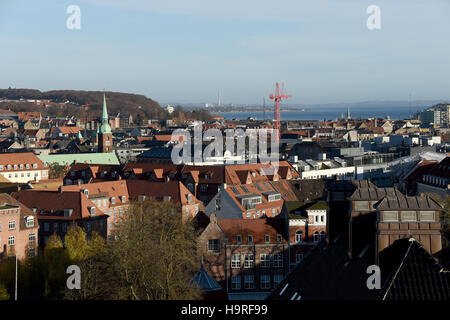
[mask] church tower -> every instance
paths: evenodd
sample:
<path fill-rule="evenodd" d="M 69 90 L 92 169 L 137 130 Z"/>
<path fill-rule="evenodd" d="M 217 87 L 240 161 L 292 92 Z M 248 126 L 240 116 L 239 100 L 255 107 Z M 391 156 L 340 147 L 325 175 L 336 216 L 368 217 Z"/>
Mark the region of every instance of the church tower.
<path fill-rule="evenodd" d="M 109 124 L 109 120 L 108 116 L 107 109 L 105 94 L 104 93 L 102 118 L 101 125 L 98 131 L 98 152 L 104 153 L 108 153 L 112 152 L 113 143 L 112 136 L 111 128 Z"/>

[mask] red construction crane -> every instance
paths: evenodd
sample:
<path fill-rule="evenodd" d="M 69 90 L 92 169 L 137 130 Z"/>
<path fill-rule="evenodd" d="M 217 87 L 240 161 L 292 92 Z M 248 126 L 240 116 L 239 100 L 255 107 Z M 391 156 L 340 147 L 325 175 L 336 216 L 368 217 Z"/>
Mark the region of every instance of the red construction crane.
<path fill-rule="evenodd" d="M 275 119 L 276 140 L 279 141 L 280 139 L 280 131 L 281 127 L 280 122 L 281 119 L 280 114 L 280 103 L 282 99 L 286 99 L 292 97 L 291 95 L 284 94 L 284 82 L 282 86 L 282 91 L 280 95 L 279 84 L 277 81 L 276 85 L 275 94 L 270 94 L 270 99 L 274 100 L 275 104 Z"/>

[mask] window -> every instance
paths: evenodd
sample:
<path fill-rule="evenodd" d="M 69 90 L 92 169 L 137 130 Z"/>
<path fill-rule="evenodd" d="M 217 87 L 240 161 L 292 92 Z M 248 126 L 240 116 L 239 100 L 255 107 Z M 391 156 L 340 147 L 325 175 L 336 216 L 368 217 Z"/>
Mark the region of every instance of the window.
<path fill-rule="evenodd" d="M 401 213 L 401 217 L 402 221 L 415 221 L 417 220 L 416 216 L 416 212 L 414 211 L 404 211 L 402 212 Z"/>
<path fill-rule="evenodd" d="M 270 266 L 270 255 L 268 254 L 260 254 L 260 267 L 265 268 L 271 267 Z"/>
<path fill-rule="evenodd" d="M 62 228 L 62 232 L 67 232 L 67 223 L 62 223 L 61 230 Z"/>
<path fill-rule="evenodd" d="M 237 235 L 237 244 L 241 244 L 242 242 L 242 236 L 241 235 Z"/>
<path fill-rule="evenodd" d="M 14 230 L 16 227 L 16 223 L 13 219 L 13 221 L 9 221 L 9 230 Z"/>
<path fill-rule="evenodd" d="M 260 283 L 261 289 L 270 289 L 270 275 L 261 275 L 261 285 Z"/>
<path fill-rule="evenodd" d="M 15 236 L 9 236 L 8 239 L 8 246 L 12 246 L 15 245 Z"/>
<path fill-rule="evenodd" d="M 248 244 L 253 244 L 253 236 L 252 235 L 248 235 Z"/>
<path fill-rule="evenodd" d="M 29 257 L 34 257 L 35 255 L 36 250 L 35 249 L 34 247 L 29 247 L 28 252 Z"/>
<path fill-rule="evenodd" d="M 322 240 L 326 238 L 326 233 L 323 231 L 321 231 L 320 234 L 320 240 Z"/>
<path fill-rule="evenodd" d="M 266 244 L 270 243 L 270 236 L 267 234 L 265 234 L 265 242 Z"/>
<path fill-rule="evenodd" d="M 321 215 L 320 218 L 321 222 L 324 222 L 324 215 Z"/>
<path fill-rule="evenodd" d="M 233 254 L 231 258 L 231 268 L 240 268 L 241 266 L 241 255 L 239 254 Z"/>
<path fill-rule="evenodd" d="M 383 221 L 398 221 L 398 212 L 396 211 L 384 211 L 383 214 Z"/>
<path fill-rule="evenodd" d="M 35 162 L 33 165 L 33 169 L 34 167 L 36 169 L 38 166 Z"/>
<path fill-rule="evenodd" d="M 91 215 L 95 215 L 95 207 L 90 207 L 90 213 Z"/>
<path fill-rule="evenodd" d="M 26 226 L 27 228 L 34 227 L 34 217 L 32 216 L 28 216 L 25 218 L 26 224 Z"/>
<path fill-rule="evenodd" d="M 241 289 L 241 276 L 232 276 L 231 279 L 231 288 L 235 290 L 240 289 Z"/>
<path fill-rule="evenodd" d="M 283 275 L 281 274 L 275 274 L 274 277 L 273 281 L 274 283 L 274 288 L 275 288 L 281 283 L 283 279 Z"/>
<path fill-rule="evenodd" d="M 205 184 L 201 184 L 203 185 L 200 185 L 200 192 L 205 193 L 207 192 L 207 187 L 209 186 Z"/>
<path fill-rule="evenodd" d="M 4 165 L 0 165 L 0 170 L 3 170 L 4 169 L 3 166 Z"/>
<path fill-rule="evenodd" d="M 44 231 L 49 232 L 50 226 L 49 228 L 49 223 L 45 222 L 47 223 L 44 223 Z"/>
<path fill-rule="evenodd" d="M 34 243 L 36 238 L 35 235 L 35 233 L 29 233 L 29 241 L 30 243 Z"/>
<path fill-rule="evenodd" d="M 366 201 L 355 201 L 355 211 L 365 211 L 369 210 L 369 203 Z"/>
<path fill-rule="evenodd" d="M 273 267 L 283 267 L 283 254 L 274 254 L 273 257 Z"/>
<path fill-rule="evenodd" d="M 245 254 L 244 264 L 244 268 L 253 268 L 254 266 L 254 255 L 252 254 Z"/>
<path fill-rule="evenodd" d="M 277 234 L 277 243 L 280 243 L 278 244 L 282 243 L 282 238 L 281 234 Z"/>
<path fill-rule="evenodd" d="M 115 197 L 111 197 L 111 204 L 115 204 Z"/>
<path fill-rule="evenodd" d="M 295 241 L 298 242 L 302 242 L 303 236 L 303 232 L 299 230 L 297 232 L 296 230 L 295 237 Z"/>
<path fill-rule="evenodd" d="M 314 236 L 314 242 L 319 242 L 320 240 L 320 236 L 318 232 L 316 232 L 318 231 L 314 232 L 313 238 Z"/>
<path fill-rule="evenodd" d="M 219 252 L 219 239 L 209 239 L 208 242 L 208 251 L 215 252 Z"/>
<path fill-rule="evenodd" d="M 295 259 L 295 260 L 297 264 L 301 262 L 303 259 L 303 255 L 304 257 L 303 253 L 299 252 L 296 252 Z"/>
<path fill-rule="evenodd" d="M 421 211 L 420 214 L 420 221 L 435 221 L 434 215 L 434 211 Z"/>
<path fill-rule="evenodd" d="M 247 289 L 254 289 L 254 275 L 245 275 L 244 278 L 244 288 Z"/>

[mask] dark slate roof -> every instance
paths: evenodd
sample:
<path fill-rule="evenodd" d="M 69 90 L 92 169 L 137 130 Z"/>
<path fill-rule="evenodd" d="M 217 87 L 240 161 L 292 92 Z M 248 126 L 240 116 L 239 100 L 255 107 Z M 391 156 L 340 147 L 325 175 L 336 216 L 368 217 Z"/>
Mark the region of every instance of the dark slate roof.
<path fill-rule="evenodd" d="M 384 188 L 372 187 L 370 188 L 360 188 L 356 189 L 349 199 L 350 200 L 379 200 L 386 196 L 391 198 L 400 197 L 404 195 L 398 190 L 398 189 L 390 187 L 391 188 Z"/>
<path fill-rule="evenodd" d="M 443 268 L 423 247 L 419 242 L 412 238 L 410 239 L 403 239 L 391 245 L 406 248 L 406 251 L 400 264 L 394 271 L 384 287 L 379 299 L 388 300 L 450 300 L 450 271 Z"/>
<path fill-rule="evenodd" d="M 198 285 L 201 290 L 204 291 L 213 291 L 222 290 L 222 288 L 206 271 L 202 265 L 201 270 L 200 270 L 196 273 L 194 277 L 191 281 L 191 283 Z"/>
<path fill-rule="evenodd" d="M 393 209 L 397 210 L 406 209 L 418 210 L 425 209 L 438 210 L 442 210 L 442 207 L 434 200 L 427 196 L 406 196 L 400 193 L 395 195 L 395 197 L 386 196 L 379 204 L 377 208 L 380 210 L 389 210 Z"/>
<path fill-rule="evenodd" d="M 137 158 L 159 158 L 170 159 L 171 157 L 172 148 L 160 147 L 155 147 L 142 153 L 138 155 L 137 154 Z"/>
<path fill-rule="evenodd" d="M 332 191 L 353 191 L 359 188 L 376 188 L 376 185 L 374 184 L 369 180 L 332 180 L 328 182 L 327 186 L 327 190 Z"/>
<path fill-rule="evenodd" d="M 373 264 L 373 255 L 368 252 L 350 261 L 348 257 L 348 237 L 343 232 L 336 240 L 328 244 L 325 240 L 320 243 L 306 255 L 302 262 L 291 272 L 269 296 L 267 300 L 291 300 L 293 296 L 296 301 L 301 295 L 301 300 L 374 300 L 380 293 L 380 289 L 369 290 L 366 285 L 368 276 L 366 272 L 367 266 Z"/>

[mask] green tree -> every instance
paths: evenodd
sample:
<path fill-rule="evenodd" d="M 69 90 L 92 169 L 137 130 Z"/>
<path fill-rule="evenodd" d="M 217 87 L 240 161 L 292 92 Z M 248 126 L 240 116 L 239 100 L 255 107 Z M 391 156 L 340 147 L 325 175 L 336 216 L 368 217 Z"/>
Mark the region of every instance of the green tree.
<path fill-rule="evenodd" d="M 54 232 L 49 238 L 46 246 L 44 250 L 44 254 L 46 269 L 46 274 L 45 295 L 49 298 L 59 298 L 63 292 L 66 284 L 66 269 L 70 262 L 68 257 L 67 252 L 64 248 L 60 237 Z"/>
<path fill-rule="evenodd" d="M 67 252 L 67 254 L 72 263 L 76 263 L 86 258 L 88 254 L 88 242 L 86 238 L 86 234 L 83 229 L 79 225 L 74 224 L 69 227 L 67 233 L 65 237 L 65 245 Z"/>

